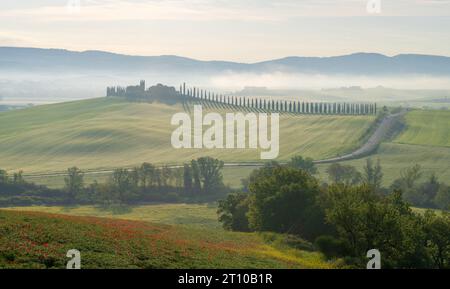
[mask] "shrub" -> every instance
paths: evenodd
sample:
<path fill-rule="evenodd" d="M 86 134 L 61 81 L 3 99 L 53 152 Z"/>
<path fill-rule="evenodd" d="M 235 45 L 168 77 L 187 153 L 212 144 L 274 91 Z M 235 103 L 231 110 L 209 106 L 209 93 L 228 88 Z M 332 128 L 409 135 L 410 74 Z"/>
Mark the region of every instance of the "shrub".
<path fill-rule="evenodd" d="M 324 236 L 320 236 L 316 239 L 314 244 L 317 249 L 324 254 L 327 259 L 331 259 L 339 257 L 344 256 L 346 252 L 345 243 L 341 240 L 335 238 L 335 237 L 327 235 L 322 235 Z"/>

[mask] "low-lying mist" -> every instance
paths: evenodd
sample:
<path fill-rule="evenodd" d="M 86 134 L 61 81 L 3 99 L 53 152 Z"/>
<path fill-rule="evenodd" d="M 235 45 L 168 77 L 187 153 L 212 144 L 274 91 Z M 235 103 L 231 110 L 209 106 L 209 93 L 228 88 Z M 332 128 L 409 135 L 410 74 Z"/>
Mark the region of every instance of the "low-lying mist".
<path fill-rule="evenodd" d="M 281 97 L 293 99 L 298 98 L 328 101 L 344 101 L 348 100 L 393 102 L 428 98 L 433 99 L 449 98 L 450 94 L 450 76 L 407 75 L 399 76 L 333 75 L 277 72 L 271 73 L 250 73 L 229 71 L 215 74 L 200 73 L 164 73 L 141 71 L 123 74 L 109 71 L 55 74 L 49 73 L 0 73 L 0 104 L 39 104 L 60 102 L 105 96 L 106 86 L 124 86 L 137 84 L 141 78 L 147 81 L 145 85 L 149 86 L 160 83 L 177 87 L 184 82 L 189 86 L 194 86 L 225 94 L 237 94 L 247 96 L 269 96 L 275 98 Z"/>

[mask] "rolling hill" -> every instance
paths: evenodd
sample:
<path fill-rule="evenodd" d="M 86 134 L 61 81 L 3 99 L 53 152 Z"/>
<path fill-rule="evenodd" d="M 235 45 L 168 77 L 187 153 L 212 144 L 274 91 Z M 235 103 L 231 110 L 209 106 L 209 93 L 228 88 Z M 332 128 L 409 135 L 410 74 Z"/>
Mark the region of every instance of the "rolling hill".
<path fill-rule="evenodd" d="M 243 162 L 260 161 L 259 150 L 195 149 L 173 149 L 169 139 L 175 127 L 170 125 L 171 116 L 178 112 L 182 112 L 187 108 L 180 105 L 169 105 L 157 103 L 135 103 L 113 98 L 98 98 L 89 100 L 39 106 L 0 114 L 0 167 L 12 171 L 23 169 L 26 173 L 52 171 L 62 171 L 73 165 L 83 169 L 93 169 L 112 168 L 137 165 L 143 162 L 149 162 L 157 164 L 179 164 L 201 156 L 209 155 L 228 162 Z M 280 154 L 277 160 L 284 161 L 297 154 L 315 158 L 330 157 L 347 152 L 358 146 L 374 119 L 374 116 L 332 116 L 283 114 L 280 118 Z M 214 108 L 215 111 L 225 112 L 224 108 Z"/>
<path fill-rule="evenodd" d="M 450 147 L 450 111 L 415 110 L 406 115 L 406 122 L 407 128 L 395 141 L 396 143 L 431 146 Z"/>
<path fill-rule="evenodd" d="M 67 260 L 66 251 L 77 248 L 81 253 L 81 268 L 95 268 L 225 268 L 330 268 L 334 265 L 323 260 L 321 254 L 271 245 L 264 241 L 261 235 L 249 233 L 226 232 L 222 230 L 206 229 L 160 224 L 138 221 L 90 217 L 82 217 L 44 213 L 0 210 L 0 268 L 65 268 Z"/>
<path fill-rule="evenodd" d="M 382 143 L 376 152 L 369 157 L 375 160 L 379 159 L 383 168 L 384 176 L 384 185 L 390 185 L 392 181 L 399 177 L 402 170 L 417 164 L 421 165 L 425 178 L 434 173 L 442 181 L 448 184 L 450 183 L 450 131 L 449 127 L 450 119 L 450 111 L 430 110 L 414 110 L 407 113 L 405 117 L 405 129 L 397 136 L 393 140 Z M 359 159 L 347 161 L 342 163 L 353 165 L 361 171 L 368 157 Z M 325 178 L 325 173 L 326 165 L 320 165 L 321 175 Z"/>

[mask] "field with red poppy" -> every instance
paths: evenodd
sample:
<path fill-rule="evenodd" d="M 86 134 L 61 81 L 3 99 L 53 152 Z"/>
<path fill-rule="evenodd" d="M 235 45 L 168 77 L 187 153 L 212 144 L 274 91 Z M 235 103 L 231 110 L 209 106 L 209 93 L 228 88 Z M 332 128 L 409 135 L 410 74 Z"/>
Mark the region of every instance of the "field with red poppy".
<path fill-rule="evenodd" d="M 67 260 L 66 254 L 69 249 L 78 249 L 81 253 L 81 268 L 332 268 L 335 264 L 325 262 L 319 253 L 278 246 L 268 243 L 261 234 L 227 232 L 222 230 L 206 228 L 191 228 L 173 225 L 156 224 L 147 222 L 105 218 L 73 216 L 35 212 L 10 211 L 0 210 L 0 268 L 65 268 Z"/>

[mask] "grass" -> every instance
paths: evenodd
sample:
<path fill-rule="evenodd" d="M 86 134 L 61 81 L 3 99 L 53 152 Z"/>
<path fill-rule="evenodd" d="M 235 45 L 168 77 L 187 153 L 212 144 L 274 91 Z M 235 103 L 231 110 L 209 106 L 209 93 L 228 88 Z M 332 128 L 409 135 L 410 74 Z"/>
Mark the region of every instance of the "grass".
<path fill-rule="evenodd" d="M 396 143 L 421 145 L 428 146 L 435 146 L 450 147 L 450 111 L 439 110 L 416 110 L 408 113 L 405 117 L 407 128 L 395 141 Z"/>
<path fill-rule="evenodd" d="M 406 129 L 391 142 L 382 143 L 376 152 L 369 157 L 375 160 L 379 159 L 383 168 L 384 177 L 382 185 L 389 186 L 396 178 L 400 177 L 400 172 L 404 169 L 417 164 L 421 165 L 424 177 L 428 177 L 433 173 L 442 181 L 450 184 L 450 111 L 426 110 L 415 110 L 407 113 L 405 117 L 406 125 Z M 367 157 L 359 159 L 343 162 L 341 163 L 346 164 L 353 165 L 361 171 L 366 162 Z M 326 181 L 326 175 L 325 170 L 329 165 L 319 165 L 320 177 Z"/>
<path fill-rule="evenodd" d="M 90 217 L 71 216 L 34 212 L 12 211 L 0 210 L 0 268 L 64 268 L 68 259 L 64 256 L 68 250 L 75 248 L 81 252 L 81 268 L 332 268 L 335 264 L 324 261 L 321 254 L 293 249 L 282 249 L 266 244 L 260 234 L 228 232 L 207 228 L 191 228 L 137 221 Z"/>
<path fill-rule="evenodd" d="M 153 204 L 149 205 L 145 205 L 130 207 L 130 210 L 123 213 L 117 214 L 111 211 L 91 206 L 65 207 L 59 206 L 36 206 L 8 208 L 8 210 L 46 212 L 44 213 L 62 214 L 80 216 L 89 216 L 124 219 L 151 222 L 172 225 L 183 225 L 197 227 L 204 227 L 214 229 L 221 229 L 220 223 L 217 220 L 217 206 L 213 204 Z"/>
<path fill-rule="evenodd" d="M 137 165 L 143 162 L 159 164 L 181 163 L 202 156 L 209 155 L 229 162 L 260 161 L 260 152 L 255 149 L 238 150 L 174 149 L 170 143 L 170 136 L 175 127 L 170 125 L 171 115 L 185 110 L 182 105 L 169 105 L 157 103 L 134 103 L 112 98 L 99 98 L 87 100 L 39 106 L 26 109 L 1 113 L 0 118 L 0 167 L 12 171 L 23 170 L 27 173 L 37 172 L 62 171 L 71 166 L 77 166 L 83 169 L 105 169 Z M 329 157 L 347 152 L 358 146 L 361 138 L 373 120 L 374 116 L 307 116 L 288 114 L 282 114 L 280 120 L 280 152 L 279 161 L 287 160 L 294 155 L 299 154 L 315 158 Z M 231 109 L 204 107 L 205 112 L 213 110 L 223 113 Z"/>
<path fill-rule="evenodd" d="M 416 164 L 420 164 L 425 177 L 427 177 L 433 173 L 435 173 L 439 180 L 450 184 L 450 148 L 444 147 L 440 147 L 412 145 L 393 143 L 382 143 L 375 154 L 365 158 L 341 162 L 341 164 L 346 164 L 354 166 L 361 171 L 366 163 L 366 159 L 370 157 L 375 161 L 379 158 L 383 171 L 383 185 L 388 186 L 397 178 L 400 176 L 400 172 L 404 169 L 412 166 Z M 319 165 L 320 177 L 324 180 L 328 180 L 325 171 L 329 164 Z"/>

